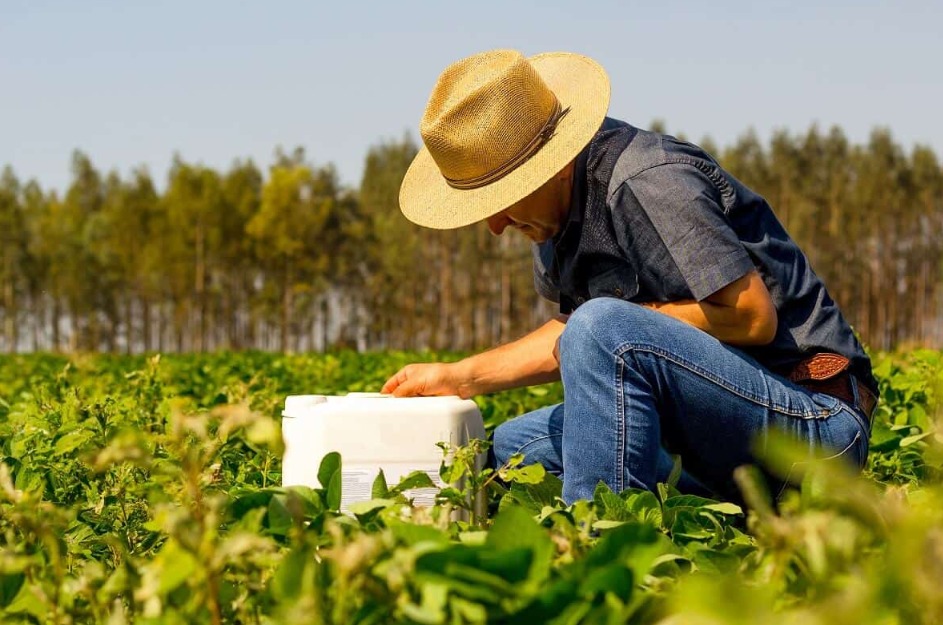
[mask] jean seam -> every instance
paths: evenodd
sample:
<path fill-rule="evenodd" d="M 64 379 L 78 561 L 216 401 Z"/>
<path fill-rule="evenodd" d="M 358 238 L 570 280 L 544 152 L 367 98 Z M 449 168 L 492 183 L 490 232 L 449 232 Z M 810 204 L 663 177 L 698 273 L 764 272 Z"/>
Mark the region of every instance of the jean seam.
<path fill-rule="evenodd" d="M 622 492 L 625 487 L 624 478 L 625 464 L 625 440 L 626 418 L 624 392 L 624 368 L 626 364 L 623 358 L 616 356 L 616 398 L 617 410 L 616 414 L 617 420 L 617 448 L 614 479 L 618 488 L 616 492 Z"/>
<path fill-rule="evenodd" d="M 551 438 L 558 437 L 562 437 L 562 434 L 549 434 L 547 435 L 541 436 L 534 438 L 530 440 L 526 443 L 518 448 L 512 455 L 522 453 L 524 449 L 533 444 L 546 439 Z"/>
<path fill-rule="evenodd" d="M 851 442 L 840 451 L 829 456 L 818 459 L 821 462 L 825 462 L 838 459 L 847 455 L 859 442 L 862 437 L 862 433 L 858 431 Z M 810 461 L 799 461 L 791 464 L 790 468 L 783 483 L 776 496 L 777 501 L 783 494 L 789 486 L 797 467 L 810 464 Z"/>
<path fill-rule="evenodd" d="M 615 351 L 617 357 L 624 360 L 624 354 L 629 351 L 647 352 L 663 358 L 741 397 L 756 404 L 788 416 L 805 419 L 816 419 L 825 418 L 836 414 L 843 409 L 842 402 L 836 399 L 835 407 L 827 410 L 823 409 L 812 414 L 807 411 L 795 411 L 756 396 L 730 383 L 726 380 L 699 366 L 657 346 L 645 343 L 628 342 L 618 346 Z"/>

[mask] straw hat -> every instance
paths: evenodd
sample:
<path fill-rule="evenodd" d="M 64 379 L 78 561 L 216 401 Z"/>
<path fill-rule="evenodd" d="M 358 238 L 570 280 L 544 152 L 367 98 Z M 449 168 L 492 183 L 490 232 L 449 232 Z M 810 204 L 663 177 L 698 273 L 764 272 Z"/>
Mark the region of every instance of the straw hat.
<path fill-rule="evenodd" d="M 399 201 L 402 213 L 413 223 L 436 229 L 451 229 L 482 221 L 517 202 L 542 186 L 579 154 L 601 126 L 608 107 L 610 92 L 609 79 L 601 66 L 588 57 L 571 53 L 547 53 L 528 58 L 514 50 L 493 50 L 469 57 L 450 65 L 437 80 L 419 127 L 424 144 L 409 168 L 400 188 Z"/>

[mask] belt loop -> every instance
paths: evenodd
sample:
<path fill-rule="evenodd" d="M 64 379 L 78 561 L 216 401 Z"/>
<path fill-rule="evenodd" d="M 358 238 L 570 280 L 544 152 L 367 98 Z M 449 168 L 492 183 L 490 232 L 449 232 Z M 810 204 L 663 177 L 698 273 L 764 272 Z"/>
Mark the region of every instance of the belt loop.
<path fill-rule="evenodd" d="M 869 440 L 872 430 L 874 418 L 873 412 L 869 415 L 865 407 L 861 397 L 859 382 L 855 375 L 849 373 L 849 381 L 854 402 L 853 408 L 863 414 L 868 425 L 868 432 Z"/>
<path fill-rule="evenodd" d="M 849 373 L 849 382 L 854 402 L 854 408 L 863 410 L 863 408 L 858 386 L 858 381 L 854 374 Z"/>

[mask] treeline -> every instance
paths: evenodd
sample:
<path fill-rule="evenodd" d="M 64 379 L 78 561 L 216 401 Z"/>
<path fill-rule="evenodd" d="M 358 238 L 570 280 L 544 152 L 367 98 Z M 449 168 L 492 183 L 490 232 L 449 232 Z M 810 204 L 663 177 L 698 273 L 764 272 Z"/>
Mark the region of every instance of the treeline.
<path fill-rule="evenodd" d="M 63 195 L 19 179 L 9 166 L 0 175 L 0 309 L 2 350 L 183 351 L 256 348 L 294 351 L 346 346 L 361 349 L 477 349 L 517 337 L 546 318 L 555 308 L 534 293 L 529 245 L 515 236 L 492 237 L 483 225 L 455 231 L 431 231 L 412 226 L 397 210 L 398 185 L 417 148 L 407 137 L 375 145 L 368 153 L 359 190 L 342 186 L 332 165 L 314 166 L 300 148 L 289 154 L 279 151 L 266 173 L 251 161 L 237 161 L 224 172 L 175 158 L 162 193 L 146 169 L 140 167 L 127 176 L 97 170 L 87 154 L 73 153 L 72 182 Z M 874 130 L 867 145 L 852 145 L 838 127 L 824 134 L 814 127 L 804 134 L 776 133 L 766 146 L 751 132 L 722 150 L 706 139 L 700 143 L 733 174 L 766 197 L 867 344 L 878 349 L 907 345 L 943 346 L 943 170 L 932 150 L 920 146 L 906 153 L 885 130 Z"/>

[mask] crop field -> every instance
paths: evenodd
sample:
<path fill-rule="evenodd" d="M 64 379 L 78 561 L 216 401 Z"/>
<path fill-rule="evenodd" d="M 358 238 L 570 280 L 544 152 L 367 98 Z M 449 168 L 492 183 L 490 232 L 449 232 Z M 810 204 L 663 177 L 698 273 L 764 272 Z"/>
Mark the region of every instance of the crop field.
<path fill-rule="evenodd" d="M 447 482 L 463 478 L 461 486 L 441 489 L 435 507 L 414 507 L 403 491 L 431 484 L 423 473 L 393 485 L 378 477 L 371 500 L 341 514 L 338 473 L 344 459 L 330 454 L 319 464 L 322 489 L 280 488 L 280 410 L 286 395 L 378 390 L 385 378 L 410 361 L 457 358 L 456 354 L 417 353 L 284 355 L 256 353 L 140 357 L 35 355 L 0 357 L 0 611 L 3 623 L 212 624 L 224 623 L 451 624 L 467 623 L 854 624 L 943 624 L 943 436 L 938 428 L 943 387 L 943 353 L 917 350 L 873 357 L 883 396 L 875 420 L 868 466 L 860 477 L 831 465 L 809 464 L 800 488 L 773 502 L 757 469 L 742 468 L 737 475 L 745 504 L 683 496 L 667 483 L 654 492 L 597 488 L 594 499 L 567 506 L 560 500 L 561 482 L 537 467 L 508 466 L 476 473 L 471 464 L 476 445 L 454 450 L 440 471 Z M 504 419 L 563 398 L 559 384 L 476 398 L 489 431 Z M 489 514 L 463 522 L 449 520 L 470 490 L 485 492 Z M 795 454 L 784 441 L 765 459 L 775 472 L 793 466 Z"/>

